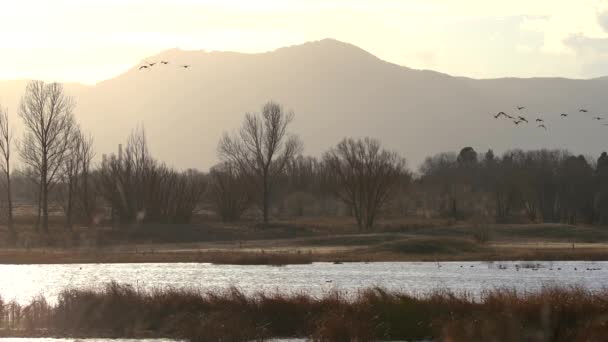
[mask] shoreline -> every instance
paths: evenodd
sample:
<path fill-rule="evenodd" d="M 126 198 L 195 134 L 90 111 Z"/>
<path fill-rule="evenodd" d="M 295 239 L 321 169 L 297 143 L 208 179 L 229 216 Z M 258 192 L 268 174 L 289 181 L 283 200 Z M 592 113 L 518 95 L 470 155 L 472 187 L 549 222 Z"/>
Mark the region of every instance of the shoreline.
<path fill-rule="evenodd" d="M 286 265 L 309 264 L 316 262 L 342 263 L 351 262 L 432 262 L 485 261 L 489 262 L 512 261 L 608 261 L 608 250 L 601 248 L 582 248 L 574 250 L 553 248 L 551 249 L 521 249 L 505 251 L 484 252 L 453 254 L 412 254 L 402 253 L 357 251 L 337 253 L 318 253 L 270 251 L 210 250 L 200 251 L 167 251 L 159 250 L 139 252 L 125 252 L 117 251 L 48 249 L 24 251 L 8 250 L 0 249 L 0 264 L 7 265 L 58 264 L 95 264 L 104 263 L 113 264 L 136 263 L 205 263 L 235 265 Z"/>

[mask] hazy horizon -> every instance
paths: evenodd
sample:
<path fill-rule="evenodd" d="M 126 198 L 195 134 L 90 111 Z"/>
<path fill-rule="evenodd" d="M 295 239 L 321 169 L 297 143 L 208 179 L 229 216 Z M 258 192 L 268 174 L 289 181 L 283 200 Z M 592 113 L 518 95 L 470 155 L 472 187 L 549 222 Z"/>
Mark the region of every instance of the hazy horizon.
<path fill-rule="evenodd" d="M 295 44 L 270 48 L 264 51 L 252 52 L 233 50 L 218 50 L 196 49 L 187 49 L 175 48 L 163 49 L 151 54 L 132 64 L 114 74 L 108 76 L 91 82 L 75 81 L 63 81 L 59 79 L 47 79 L 38 77 L 26 78 L 20 78 L 0 79 L 0 82 L 39 80 L 47 82 L 57 82 L 67 84 L 74 84 L 86 86 L 93 86 L 117 77 L 143 64 L 145 65 L 147 61 L 157 56 L 176 51 L 178 52 L 225 53 L 233 53 L 245 55 L 260 55 L 277 51 L 284 48 L 295 47 L 311 43 L 330 40 L 355 46 L 362 49 L 364 49 L 349 42 L 330 37 L 326 37 L 318 40 L 305 41 L 300 44 Z M 485 80 L 508 79 L 512 78 L 517 79 L 548 78 L 561 78 L 575 80 L 590 80 L 600 78 L 608 77 L 608 71 L 604 74 L 600 74 L 592 76 L 571 77 L 558 75 L 544 75 L 536 76 L 532 75 L 528 76 L 511 76 L 507 75 L 501 76 L 476 77 L 465 74 L 453 74 L 430 68 L 415 68 L 408 65 L 399 64 L 383 59 L 378 56 L 373 55 L 384 61 L 402 67 L 423 71 L 432 71 L 454 77 L 459 77 L 477 80 Z M 374 55 L 371 51 L 366 51 Z"/>
<path fill-rule="evenodd" d="M 433 70 L 451 75 L 478 78 L 521 77 L 541 77 L 594 78 L 608 75 L 608 65 L 605 61 L 608 38 L 608 2 L 604 0 L 576 1 L 510 1 L 490 4 L 479 0 L 468 0 L 456 3 L 444 0 L 378 1 L 371 3 L 364 1 L 284 1 L 266 0 L 253 3 L 241 0 L 221 1 L 164 0 L 90 1 L 85 3 L 66 0 L 51 2 L 31 0 L 6 5 L 0 23 L 3 44 L 0 50 L 4 62 L 0 67 L 0 80 L 28 79 L 93 84 L 117 76 L 147 57 L 172 48 L 179 48 L 186 51 L 230 51 L 255 53 L 327 38 L 332 38 L 356 45 L 386 61 L 411 68 Z"/>

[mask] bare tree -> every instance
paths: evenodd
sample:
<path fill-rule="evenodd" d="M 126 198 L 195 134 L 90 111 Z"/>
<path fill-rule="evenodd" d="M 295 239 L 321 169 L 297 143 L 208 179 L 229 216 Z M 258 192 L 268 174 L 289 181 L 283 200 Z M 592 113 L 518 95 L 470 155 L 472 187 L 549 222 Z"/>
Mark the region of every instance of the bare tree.
<path fill-rule="evenodd" d="M 206 180 L 203 174 L 195 170 L 187 170 L 183 172 L 176 171 L 157 161 L 150 155 L 143 127 L 131 132 L 123 157 L 121 152 L 117 158 L 114 154 L 102 163 L 99 175 L 98 190 L 112 208 L 112 215 L 121 223 L 188 223 L 194 214 L 206 187 Z"/>
<path fill-rule="evenodd" d="M 243 124 L 238 134 L 232 135 L 224 134 L 218 145 L 218 153 L 223 161 L 230 162 L 239 167 L 242 172 L 254 178 L 261 191 L 262 197 L 263 218 L 265 223 L 268 223 L 271 190 L 276 177 L 284 171 L 289 161 L 302 151 L 302 144 L 298 136 L 288 134 L 288 127 L 295 115 L 291 112 L 287 113 L 278 103 L 269 102 L 263 106 L 261 115 L 247 113 Z"/>
<path fill-rule="evenodd" d="M 225 162 L 212 168 L 210 172 L 210 176 L 209 195 L 218 213 L 224 221 L 234 221 L 239 219 L 244 211 L 250 206 L 253 200 L 253 190 L 250 185 L 250 178 L 246 175 L 240 172 L 239 168 L 229 162 Z"/>
<path fill-rule="evenodd" d="M 75 105 L 73 99 L 65 94 L 62 85 L 55 83 L 46 84 L 41 81 L 32 81 L 27 85 L 25 93 L 21 100 L 19 114 L 23 120 L 27 130 L 20 146 L 19 151 L 24 163 L 35 169 L 40 177 L 40 202 L 42 218 L 42 227 L 48 234 L 48 213 L 49 191 L 57 180 L 59 171 L 70 148 L 71 143 L 70 139 L 74 124 L 73 111 Z"/>
<path fill-rule="evenodd" d="M 0 106 L 0 152 L 2 160 L 0 162 L 0 167 L 5 174 L 6 182 L 7 204 L 7 223 L 10 233 L 14 238 L 15 232 L 13 222 L 13 209 L 12 205 L 11 182 L 10 157 L 11 157 L 12 139 L 13 139 L 12 130 L 9 125 L 8 112 Z"/>
<path fill-rule="evenodd" d="M 65 228 L 72 230 L 74 211 L 74 200 L 81 164 L 81 159 L 80 159 L 83 140 L 82 139 L 82 134 L 76 124 L 72 131 L 72 135 L 69 140 L 70 142 L 69 151 L 66 151 L 65 157 L 60 169 L 59 176 L 61 184 L 57 192 L 61 206 L 63 207 L 65 218 Z"/>
<path fill-rule="evenodd" d="M 86 135 L 81 131 L 78 137 L 79 142 L 78 159 L 80 167 L 77 187 L 82 211 L 84 216 L 85 223 L 89 226 L 93 223 L 93 217 L 95 209 L 95 196 L 91 189 L 90 182 L 91 163 L 95 155 L 93 148 L 93 139 L 92 135 Z"/>
<path fill-rule="evenodd" d="M 329 185 L 333 188 L 337 197 L 350 207 L 360 229 L 371 229 L 380 209 L 386 204 L 398 187 L 396 186 L 404 177 L 408 176 L 405 160 L 393 152 L 382 149 L 379 141 L 371 138 L 366 138 L 361 140 L 345 139 L 324 155 L 324 162 L 328 170 Z"/>

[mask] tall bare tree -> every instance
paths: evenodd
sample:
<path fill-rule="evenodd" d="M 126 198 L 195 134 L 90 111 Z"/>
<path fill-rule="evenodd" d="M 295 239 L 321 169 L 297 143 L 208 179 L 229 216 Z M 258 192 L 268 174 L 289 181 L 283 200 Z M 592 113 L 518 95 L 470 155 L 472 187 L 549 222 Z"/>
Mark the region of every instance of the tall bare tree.
<path fill-rule="evenodd" d="M 370 138 L 356 140 L 352 139 L 345 139 L 324 155 L 324 162 L 328 170 L 327 174 L 329 179 L 328 185 L 332 187 L 337 197 L 350 207 L 360 229 L 371 229 L 379 211 L 393 195 L 399 181 L 408 176 L 405 160 L 393 152 L 382 149 L 379 141 Z"/>
<path fill-rule="evenodd" d="M 232 135 L 224 134 L 218 145 L 218 153 L 223 161 L 230 162 L 239 167 L 242 172 L 251 176 L 256 180 L 262 195 L 263 222 L 267 223 L 269 217 L 270 197 L 273 184 L 278 175 L 283 173 L 290 160 L 302 151 L 302 143 L 297 136 L 289 134 L 288 127 L 295 115 L 291 112 L 286 112 L 280 104 L 269 102 L 263 106 L 261 114 L 255 114 L 247 113 L 243 124 L 238 134 Z"/>
<path fill-rule="evenodd" d="M 48 234 L 48 213 L 49 191 L 57 181 L 59 171 L 70 149 L 72 132 L 74 125 L 73 111 L 75 104 L 74 100 L 65 94 L 63 86 L 57 83 L 47 84 L 41 81 L 32 81 L 27 85 L 25 93 L 21 100 L 19 114 L 24 122 L 26 130 L 19 149 L 23 162 L 35 169 L 40 177 L 40 202 L 42 218 L 42 227 Z"/>
<path fill-rule="evenodd" d="M 57 192 L 61 206 L 63 207 L 65 218 L 65 228 L 72 230 L 74 212 L 75 196 L 81 165 L 81 152 L 83 141 L 83 135 L 76 124 L 72 131 L 72 135 L 69 140 L 70 142 L 69 151 L 66 151 L 65 157 L 60 169 L 59 176 L 61 184 Z"/>
<path fill-rule="evenodd" d="M 9 124 L 8 111 L 0 106 L 0 154 L 2 159 L 0 162 L 0 167 L 4 173 L 6 180 L 7 208 L 7 224 L 11 235 L 14 237 L 15 233 L 13 222 L 13 213 L 11 187 L 11 178 L 10 161 L 13 135 L 12 134 L 12 130 Z"/>
<path fill-rule="evenodd" d="M 79 142 L 78 159 L 80 167 L 77 187 L 80 202 L 84 217 L 85 223 L 89 226 L 93 223 L 93 219 L 95 208 L 95 195 L 92 191 L 90 176 L 91 168 L 91 163 L 95 155 L 93 148 L 93 139 L 92 135 L 85 135 L 81 130 L 78 138 Z"/>

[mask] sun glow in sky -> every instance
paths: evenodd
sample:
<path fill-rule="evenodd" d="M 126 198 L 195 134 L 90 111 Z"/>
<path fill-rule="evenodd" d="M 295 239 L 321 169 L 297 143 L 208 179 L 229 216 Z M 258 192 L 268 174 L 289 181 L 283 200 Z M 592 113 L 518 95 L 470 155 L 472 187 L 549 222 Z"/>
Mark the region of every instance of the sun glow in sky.
<path fill-rule="evenodd" d="M 40 79 L 92 83 L 116 76 L 148 56 L 170 48 L 260 52 L 313 40 L 333 38 L 354 44 L 390 62 L 415 68 L 430 69 L 451 74 L 481 78 L 512 76 L 556 76 L 586 78 L 608 75 L 608 0 L 279 0 L 226 0 L 218 1 L 170 0 L 57 0 L 1 1 L 0 20 L 0 79 L 36 78 Z"/>

